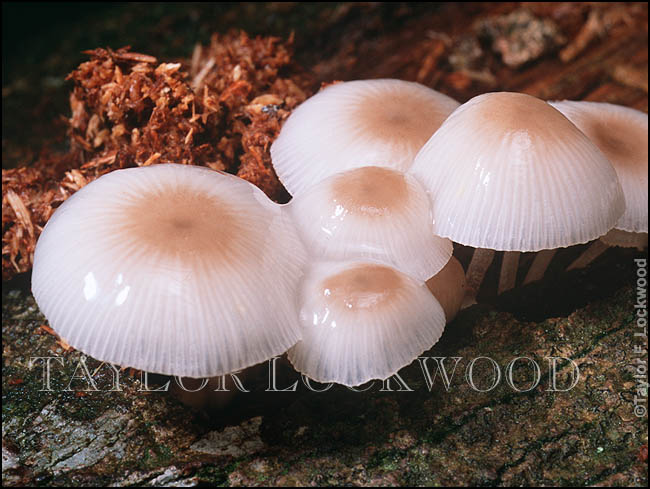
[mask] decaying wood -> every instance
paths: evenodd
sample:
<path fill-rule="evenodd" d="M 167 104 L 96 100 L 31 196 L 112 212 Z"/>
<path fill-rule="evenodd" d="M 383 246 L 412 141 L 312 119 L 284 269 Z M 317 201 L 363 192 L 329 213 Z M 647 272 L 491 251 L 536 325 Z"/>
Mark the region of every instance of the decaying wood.
<path fill-rule="evenodd" d="M 155 57 L 121 48 L 116 50 L 98 48 L 85 52 L 91 57 L 67 77 L 75 84 L 70 97 L 71 114 L 69 125 L 70 152 L 62 156 L 69 168 L 57 176 L 39 171 L 49 160 L 39 160 L 30 168 L 3 171 L 3 280 L 30 269 L 38 235 L 54 208 L 70 195 L 101 175 L 116 169 L 160 163 L 174 163 L 200 165 L 237 174 L 255 184 L 277 201 L 287 200 L 287 195 L 272 169 L 268 149 L 290 111 L 307 97 L 311 80 L 299 72 L 291 60 L 291 38 L 286 43 L 275 37 L 250 38 L 243 32 L 222 36 L 214 35 L 209 46 L 196 46 L 188 72 L 182 63 L 159 63 Z M 282 69 L 293 76 L 287 79 L 278 74 Z"/>

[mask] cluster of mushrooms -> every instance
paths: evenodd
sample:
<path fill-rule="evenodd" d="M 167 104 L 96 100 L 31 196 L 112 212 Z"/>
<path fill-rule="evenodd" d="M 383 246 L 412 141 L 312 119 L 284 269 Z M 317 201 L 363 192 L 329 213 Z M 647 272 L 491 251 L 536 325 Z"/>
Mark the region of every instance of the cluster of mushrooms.
<path fill-rule="evenodd" d="M 488 92 L 463 104 L 417 83 L 385 79 L 332 84 L 295 109 L 270 150 L 277 175 L 293 197 L 287 205 L 274 204 L 254 185 L 231 175 L 193 166 L 165 164 L 115 171 L 92 182 L 68 199 L 48 221 L 35 250 L 32 287 L 36 301 L 54 329 L 72 346 L 97 359 L 150 372 L 187 377 L 213 377 L 237 371 L 286 352 L 295 368 L 314 380 L 354 386 L 390 376 L 435 344 L 462 304 L 471 304 L 496 251 L 505 251 L 498 290 L 514 287 L 520 252 L 538 252 L 524 281 L 540 279 L 555 249 L 596 240 L 574 266 L 583 266 L 607 245 L 647 246 L 648 117 L 639 111 L 602 102 L 546 102 L 525 94 Z M 452 254 L 452 241 L 477 248 L 466 273 Z"/>

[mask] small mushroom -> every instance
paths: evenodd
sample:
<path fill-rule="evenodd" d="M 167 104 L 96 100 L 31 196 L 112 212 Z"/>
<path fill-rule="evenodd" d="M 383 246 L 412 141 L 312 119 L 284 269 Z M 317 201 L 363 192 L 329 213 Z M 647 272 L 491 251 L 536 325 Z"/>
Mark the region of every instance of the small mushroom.
<path fill-rule="evenodd" d="M 445 313 L 447 324 L 454 319 L 461 307 L 466 293 L 466 286 L 465 271 L 460 263 L 456 258 L 452 256 L 444 268 L 435 275 L 426 281 L 426 285 L 439 302 Z"/>
<path fill-rule="evenodd" d="M 410 171 L 426 186 L 433 203 L 434 233 L 460 243 L 477 248 L 467 272 L 468 303 L 472 302 L 496 250 L 506 251 L 499 281 L 499 292 L 514 286 L 519 253 L 564 247 L 590 241 L 602 235 L 614 226 L 625 209 L 623 193 L 614 169 L 599 149 L 574 125 L 558 111 L 545 102 L 529 95 L 502 92 L 483 94 L 472 99 L 455 110 L 419 152 Z"/>
<path fill-rule="evenodd" d="M 296 223 L 296 228 L 316 260 L 344 260 L 369 258 L 392 266 L 409 275 L 423 281 L 438 273 L 448 261 L 453 251 L 451 241 L 434 235 L 432 230 L 430 203 L 424 188 L 411 176 L 388 168 L 371 166 L 345 171 L 331 176 L 313 186 L 307 191 L 293 198 L 288 207 Z"/>
<path fill-rule="evenodd" d="M 648 238 L 648 115 L 640 111 L 614 104 L 582 101 L 549 102 L 570 120 L 586 135 L 590 138 L 607 157 L 616 171 L 625 196 L 626 210 L 612 230 L 596 241 L 579 257 L 567 269 L 584 267 L 610 246 L 633 247 L 642 248 L 647 246 Z"/>
<path fill-rule="evenodd" d="M 305 250 L 285 214 L 253 185 L 237 177 L 194 166 L 161 164 L 148 167 L 119 170 L 103 176 L 76 192 L 54 214 L 42 232 L 35 251 L 32 284 L 33 296 L 55 331 L 76 348 L 99 360 L 155 373 L 197 378 L 216 376 L 239 370 L 283 353 L 301 337 L 296 310 L 297 288 L 306 259 Z"/>
<path fill-rule="evenodd" d="M 296 196 L 330 175 L 362 166 L 381 166 L 403 171 L 409 168 L 417 152 L 446 118 L 460 104 L 449 97 L 417 83 L 391 79 L 361 80 L 338 83 L 328 86 L 296 108 L 285 123 L 278 137 L 271 147 L 272 162 L 277 175 L 291 195 Z"/>
<path fill-rule="evenodd" d="M 386 379 L 411 362 L 420 354 L 437 342 L 445 327 L 445 315 L 441 306 L 424 284 L 392 268 L 372 262 L 327 262 L 315 264 L 308 273 L 302 286 L 300 319 L 303 325 L 303 338 L 287 352 L 289 360 L 298 371 L 319 382 L 334 382 L 350 386 L 360 385 L 372 379 Z"/>

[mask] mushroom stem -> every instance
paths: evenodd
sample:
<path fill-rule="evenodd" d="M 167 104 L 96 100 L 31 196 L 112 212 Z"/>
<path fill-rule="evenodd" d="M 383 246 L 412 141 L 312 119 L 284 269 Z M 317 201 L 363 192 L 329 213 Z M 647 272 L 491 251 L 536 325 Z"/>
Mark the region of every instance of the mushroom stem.
<path fill-rule="evenodd" d="M 257 365 L 243 370 L 220 376 L 205 378 L 175 377 L 170 385 L 169 392 L 183 404 L 198 409 L 222 409 L 232 402 L 239 392 L 247 392 L 243 382 L 250 377 L 260 376 L 259 365 Z"/>
<path fill-rule="evenodd" d="M 555 249 L 548 249 L 540 251 L 536 254 L 524 280 L 523 285 L 525 285 L 542 279 L 545 273 L 557 250 Z"/>
<path fill-rule="evenodd" d="M 515 286 L 519 261 L 520 253 L 519 251 L 506 251 L 504 254 L 500 274 L 498 288 L 498 294 L 501 294 L 506 291 L 511 289 Z"/>
<path fill-rule="evenodd" d="M 598 238 L 574 261 L 567 267 L 566 271 L 583 268 L 587 266 L 605 251 L 610 247 Z"/>
<path fill-rule="evenodd" d="M 476 303 L 476 297 L 485 275 L 494 258 L 495 250 L 481 248 L 477 248 L 473 255 L 466 274 L 467 291 L 461 308 L 466 308 Z"/>

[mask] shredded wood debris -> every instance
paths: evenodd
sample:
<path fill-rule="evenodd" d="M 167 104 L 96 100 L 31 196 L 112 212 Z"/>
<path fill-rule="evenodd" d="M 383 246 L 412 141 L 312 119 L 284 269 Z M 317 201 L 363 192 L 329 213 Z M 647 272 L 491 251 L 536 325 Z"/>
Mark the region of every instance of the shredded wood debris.
<path fill-rule="evenodd" d="M 57 346 L 61 348 L 64 353 L 71 353 L 74 349 L 68 342 L 57 334 L 52 328 L 45 324 L 38 326 L 34 332 L 36 334 L 48 334 L 54 336 L 56 340 L 55 344 L 51 346 L 51 351 L 56 351 Z"/>
<path fill-rule="evenodd" d="M 612 77 L 618 82 L 624 85 L 642 90 L 647 94 L 648 92 L 648 75 L 647 66 L 645 69 L 636 67 L 629 65 L 621 64 L 615 66 L 612 72 Z"/>
<path fill-rule="evenodd" d="M 32 167 L 2 170 L 2 272 L 3 280 L 10 278 L 15 274 L 29 270 L 33 261 L 33 255 L 37 237 L 56 207 L 64 200 L 66 195 L 59 189 L 56 182 L 49 179 L 40 169 Z"/>
<path fill-rule="evenodd" d="M 98 48 L 87 52 L 89 59 L 66 77 L 74 84 L 70 99 L 71 116 L 68 121 L 69 152 L 59 156 L 46 155 L 30 167 L 2 170 L 2 275 L 4 281 L 31 268 L 36 241 L 43 227 L 56 208 L 70 195 L 100 176 L 116 169 L 162 163 L 201 165 L 239 175 L 257 185 L 271 198 L 280 202 L 288 200 L 288 195 L 272 169 L 269 148 L 292 109 L 306 99 L 313 83 L 292 61 L 291 37 L 286 43 L 275 37 L 250 38 L 244 32 L 214 35 L 207 46 L 197 45 L 190 60 L 186 62 L 162 62 L 150 55 L 131 52 L 128 47 L 115 50 Z"/>
<path fill-rule="evenodd" d="M 512 68 L 517 68 L 554 50 L 566 42 L 566 41 L 558 26 L 552 19 L 536 17 L 530 10 L 522 8 L 501 16 L 491 17 L 477 21 L 474 27 L 479 36 L 489 40 L 493 51 L 500 54 L 504 64 Z"/>
<path fill-rule="evenodd" d="M 576 36 L 559 54 L 559 58 L 565 63 L 570 62 L 586 49 L 587 46 L 595 39 L 602 38 L 609 32 L 616 28 L 631 29 L 634 24 L 634 16 L 637 15 L 642 19 L 642 10 L 639 5 L 619 5 L 608 3 L 604 3 L 601 5 L 595 4 L 589 12 L 588 17 L 586 21 Z"/>

